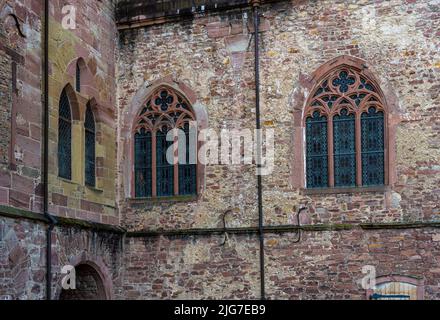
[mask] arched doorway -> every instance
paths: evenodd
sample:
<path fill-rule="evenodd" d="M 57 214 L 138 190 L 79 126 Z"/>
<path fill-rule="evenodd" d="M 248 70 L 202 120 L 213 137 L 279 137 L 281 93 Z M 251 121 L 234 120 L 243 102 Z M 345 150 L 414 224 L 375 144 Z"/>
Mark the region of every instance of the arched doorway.
<path fill-rule="evenodd" d="M 60 296 L 60 300 L 106 300 L 107 298 L 104 286 L 103 280 L 95 268 L 87 264 L 81 264 L 75 267 L 76 277 L 76 290 L 62 290 Z"/>

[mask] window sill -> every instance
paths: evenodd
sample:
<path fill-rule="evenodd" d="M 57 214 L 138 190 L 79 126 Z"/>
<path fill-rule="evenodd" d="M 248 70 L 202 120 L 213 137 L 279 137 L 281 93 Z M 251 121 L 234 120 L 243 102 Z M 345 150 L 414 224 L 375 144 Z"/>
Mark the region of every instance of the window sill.
<path fill-rule="evenodd" d="M 336 188 L 332 188 L 302 189 L 301 192 L 302 195 L 314 195 L 337 194 L 347 194 L 376 193 L 384 193 L 390 190 L 391 189 L 387 186 L 376 186 L 372 187 L 356 187 Z"/>
<path fill-rule="evenodd" d="M 93 192 L 99 193 L 103 193 L 105 191 L 95 186 L 85 185 L 85 187 Z"/>
<path fill-rule="evenodd" d="M 198 199 L 198 195 L 192 195 L 184 196 L 180 195 L 178 196 L 173 196 L 149 198 L 129 198 L 128 201 L 132 204 L 150 204 L 169 203 L 192 202 L 196 202 Z"/>
<path fill-rule="evenodd" d="M 78 184 L 72 180 L 70 180 L 66 178 L 60 177 L 58 175 L 58 179 L 62 182 L 70 184 Z"/>

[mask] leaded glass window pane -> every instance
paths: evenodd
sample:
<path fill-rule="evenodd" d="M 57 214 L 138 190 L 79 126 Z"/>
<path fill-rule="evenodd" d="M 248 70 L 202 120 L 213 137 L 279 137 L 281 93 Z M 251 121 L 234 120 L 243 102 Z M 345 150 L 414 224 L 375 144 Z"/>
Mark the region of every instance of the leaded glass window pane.
<path fill-rule="evenodd" d="M 143 127 L 140 131 L 135 134 L 135 193 L 136 197 L 141 198 L 152 197 L 152 137 L 151 132 L 147 131 Z"/>
<path fill-rule="evenodd" d="M 383 112 L 377 112 L 375 108 L 370 108 L 368 113 L 362 113 L 362 177 L 363 185 L 366 186 L 382 185 L 385 183 L 384 172 L 384 116 Z"/>
<path fill-rule="evenodd" d="M 356 186 L 356 157 L 355 134 L 355 114 L 348 114 L 348 110 L 343 109 L 340 115 L 336 115 L 333 120 L 334 130 L 334 165 L 335 187 L 349 187 Z"/>
<path fill-rule="evenodd" d="M 81 91 L 81 69 L 79 63 L 80 62 L 77 62 L 76 67 L 76 91 L 79 92 Z"/>
<path fill-rule="evenodd" d="M 327 119 L 325 116 L 321 116 L 319 112 L 314 112 L 313 117 L 309 117 L 306 122 L 307 166 L 307 182 L 308 188 L 323 188 L 328 187 L 328 149 L 327 145 L 328 141 L 327 130 Z"/>
<path fill-rule="evenodd" d="M 96 174 L 95 151 L 96 150 L 95 127 L 95 122 L 93 112 L 90 106 L 91 105 L 87 105 L 85 123 L 84 122 L 85 129 L 85 181 L 86 185 L 94 187 L 95 186 Z"/>
<path fill-rule="evenodd" d="M 72 176 L 71 163 L 71 142 L 72 136 L 71 109 L 68 97 L 64 89 L 60 97 L 59 108 L 58 131 L 58 163 L 59 177 L 66 179 L 71 180 Z"/>
<path fill-rule="evenodd" d="M 156 165 L 157 179 L 156 183 L 157 187 L 157 196 L 161 197 L 166 196 L 174 196 L 174 164 L 167 161 L 167 150 L 173 145 L 173 141 L 167 141 L 166 137 L 167 133 L 166 130 L 162 131 L 157 131 L 156 136 Z"/>
<path fill-rule="evenodd" d="M 195 164 L 190 164 L 190 131 L 189 124 L 185 124 L 184 129 L 186 140 L 186 164 L 179 164 L 179 195 L 196 195 L 196 184 L 197 186 L 196 177 L 196 172 L 197 168 Z"/>

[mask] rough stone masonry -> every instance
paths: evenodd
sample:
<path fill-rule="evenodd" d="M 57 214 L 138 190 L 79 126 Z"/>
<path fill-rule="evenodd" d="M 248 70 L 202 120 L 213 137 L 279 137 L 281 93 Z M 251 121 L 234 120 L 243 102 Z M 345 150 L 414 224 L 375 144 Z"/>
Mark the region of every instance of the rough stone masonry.
<path fill-rule="evenodd" d="M 263 179 L 263 204 L 265 232 L 265 273 L 266 295 L 268 299 L 369 299 L 373 292 L 362 285 L 364 266 L 374 266 L 378 293 L 406 292 L 411 299 L 440 299 L 440 116 L 440 0 L 352 0 L 292 1 L 261 1 L 260 14 L 261 111 L 263 128 L 275 130 L 275 170 Z M 83 298 L 122 299 L 260 299 L 257 187 L 254 165 L 208 165 L 198 170 L 199 188 L 197 197 L 172 197 L 168 199 L 134 199 L 132 193 L 132 126 L 135 116 L 142 110 L 150 89 L 164 84 L 177 90 L 207 115 L 203 125 L 213 130 L 255 128 L 254 30 L 250 5 L 238 1 L 230 6 L 220 4 L 216 10 L 198 8 L 171 15 L 173 8 L 156 7 L 154 15 L 127 10 L 125 1 L 50 1 L 49 67 L 49 150 L 49 212 L 59 218 L 52 245 L 53 277 L 53 299 Z M 0 123 L 0 296 L 15 299 L 45 299 L 46 222 L 42 210 L 42 147 L 43 143 L 42 38 L 43 7 L 40 0 L 0 1 Z M 305 187 L 303 112 L 317 73 L 342 61 L 354 61 L 373 75 L 384 94 L 389 112 L 387 185 L 379 188 L 328 189 L 312 192 Z M 63 88 L 71 100 L 73 143 L 72 180 L 58 178 L 57 148 L 58 140 L 58 105 Z M 84 183 L 84 122 L 87 103 L 93 103 L 97 126 L 96 147 L 96 186 L 92 188 Z M 61 268 L 68 263 L 77 267 L 80 290 L 73 295 L 61 290 Z M 64 30 L 62 9 L 68 2 L 76 8 L 77 29 Z M 82 62 L 81 91 L 75 91 L 75 69 L 79 58 Z M 301 229 L 297 225 L 297 213 L 302 206 L 308 208 L 300 218 Z M 17 18 L 25 37 L 21 36 L 13 17 Z M 239 233 L 243 228 L 253 232 Z"/>

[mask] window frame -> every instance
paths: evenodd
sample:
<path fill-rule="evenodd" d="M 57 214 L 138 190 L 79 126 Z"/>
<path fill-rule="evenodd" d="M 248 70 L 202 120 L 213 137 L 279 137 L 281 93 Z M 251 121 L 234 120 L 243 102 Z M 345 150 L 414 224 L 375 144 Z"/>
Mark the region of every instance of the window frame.
<path fill-rule="evenodd" d="M 176 146 L 174 153 L 175 162 L 173 165 L 173 195 L 158 195 L 157 166 L 157 141 L 156 136 L 157 132 L 165 126 L 168 132 L 177 128 L 182 130 L 185 123 L 192 123 L 196 125 L 197 135 L 198 133 L 198 125 L 195 112 L 191 104 L 184 94 L 167 85 L 161 85 L 152 92 L 145 101 L 137 114 L 133 123 L 131 134 L 131 158 L 133 158 L 131 172 L 131 199 L 137 201 L 147 200 L 154 201 L 178 201 L 181 199 L 190 200 L 199 196 L 199 163 L 193 164 L 195 189 L 195 193 L 190 195 L 188 194 L 180 195 L 179 180 L 179 176 L 178 151 Z M 152 134 L 151 135 L 151 196 L 143 197 L 137 197 L 136 190 L 136 150 L 135 148 L 136 134 L 142 127 Z M 161 103 L 156 99 L 161 98 L 160 93 L 166 90 L 172 98 L 172 102 L 168 103 L 170 108 L 165 111 L 161 111 Z M 169 115 L 175 112 L 178 105 L 185 105 L 177 111 L 182 112 L 177 120 L 173 121 Z M 156 115 L 159 119 L 155 122 L 149 120 L 148 115 Z M 172 144 L 178 142 L 177 131 L 174 134 L 174 142 L 169 142 Z M 197 143 L 197 154 L 200 147 L 200 143 Z M 147 111 L 148 107 L 152 109 Z"/>
<path fill-rule="evenodd" d="M 58 121 L 57 144 L 57 150 L 58 172 L 58 177 L 65 180 L 72 181 L 73 177 L 72 158 L 72 150 L 73 128 L 73 115 L 72 104 L 69 97 L 67 90 L 63 89 L 60 95 L 60 98 L 58 106 Z M 61 122 L 65 122 L 69 127 L 70 134 L 69 152 L 70 162 L 69 164 L 65 162 L 60 161 L 60 147 L 61 143 L 60 127 Z M 61 109 L 64 98 L 69 108 L 69 114 L 70 118 L 69 119 L 61 115 Z M 69 177 L 61 175 L 61 162 L 69 165 L 68 172 Z"/>
<path fill-rule="evenodd" d="M 327 130 L 328 158 L 327 162 L 328 170 L 328 185 L 324 187 L 309 187 L 307 179 L 308 175 L 307 144 L 307 134 L 304 130 L 305 140 L 304 151 L 304 172 L 305 176 L 304 187 L 306 193 L 315 193 L 316 190 L 328 191 L 353 189 L 351 190 L 360 190 L 365 189 L 372 190 L 376 189 L 381 190 L 389 185 L 389 151 L 388 114 L 386 101 L 380 87 L 373 77 L 365 72 L 365 68 L 358 66 L 341 63 L 335 66 L 325 66 L 325 72 L 322 72 L 316 81 L 306 102 L 302 120 L 302 127 L 306 128 L 308 119 L 313 116 L 313 112 L 320 111 L 320 116 L 327 117 Z M 363 172 L 362 157 L 362 114 L 367 113 L 369 109 L 374 106 L 377 112 L 383 112 L 383 124 L 384 132 L 383 136 L 384 144 L 384 184 L 369 186 L 363 184 L 362 179 Z M 345 108 L 348 112 L 355 115 L 355 147 L 356 153 L 355 158 L 356 174 L 354 186 L 336 186 L 335 179 L 335 166 L 334 117 L 340 114 Z M 333 81 L 340 78 L 341 72 L 346 72 L 348 77 L 354 79 L 354 81 Z M 366 94 L 359 104 L 352 97 L 357 94 Z M 371 86 L 373 90 L 360 89 L 360 86 L 366 83 Z M 335 96 L 334 101 L 323 101 L 322 98 L 328 96 Z M 342 85 L 345 85 L 344 90 L 340 90 Z M 373 98 L 376 101 L 368 101 Z"/>
<path fill-rule="evenodd" d="M 86 110 L 84 120 L 84 184 L 89 187 L 96 188 L 97 181 L 96 166 L 96 117 L 94 112 L 90 100 L 86 105 Z M 87 164 L 88 160 L 87 143 L 87 134 L 93 134 L 93 168 L 94 172 L 93 177 L 93 183 L 90 183 L 87 178 Z M 92 117 L 93 123 L 93 130 L 87 126 L 87 119 L 89 113 Z"/>

